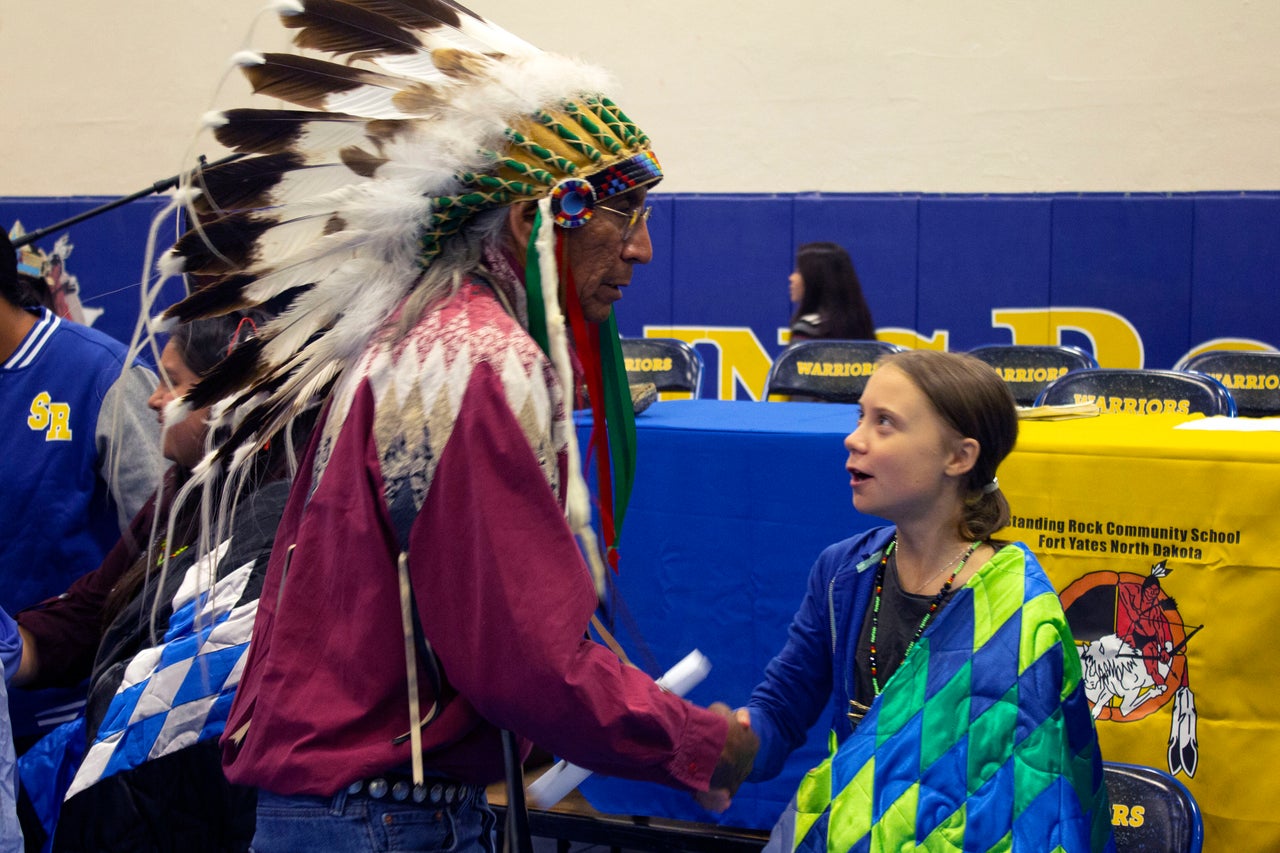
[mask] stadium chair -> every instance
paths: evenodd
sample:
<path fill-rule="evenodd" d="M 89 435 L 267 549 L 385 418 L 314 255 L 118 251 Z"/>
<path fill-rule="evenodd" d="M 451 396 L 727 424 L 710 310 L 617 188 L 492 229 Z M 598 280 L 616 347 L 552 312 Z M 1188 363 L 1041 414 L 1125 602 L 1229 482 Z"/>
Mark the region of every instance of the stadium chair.
<path fill-rule="evenodd" d="M 668 391 L 689 391 L 695 399 L 700 395 L 703 359 L 696 349 L 685 341 L 669 338 L 621 338 L 621 348 L 626 364 L 628 381 L 633 384 L 647 382 L 653 383 L 659 392 Z"/>
<path fill-rule="evenodd" d="M 1222 382 L 1229 390 L 1236 402 L 1238 415 L 1259 417 L 1280 415 L 1280 351 L 1244 351 L 1210 350 L 1187 358 L 1175 365 L 1174 370 L 1207 374 Z"/>
<path fill-rule="evenodd" d="M 1071 370 L 1097 368 L 1098 364 L 1092 355 L 1077 347 L 1064 345 L 991 345 L 971 349 L 969 353 L 994 367 L 1006 382 L 1018 405 L 1027 406 L 1033 404 L 1037 396 L 1050 382 Z"/>
<path fill-rule="evenodd" d="M 1104 761 L 1104 776 L 1112 811 L 1112 826 L 1116 841 L 1117 853 L 1136 853 L 1140 851 L 1166 851 L 1170 853 L 1200 853 L 1203 842 L 1203 819 L 1196 801 L 1186 787 L 1172 775 L 1156 768 Z"/>
<path fill-rule="evenodd" d="M 1235 416 L 1237 407 L 1229 391 L 1217 380 L 1203 374 L 1168 370 L 1099 368 L 1071 371 L 1050 383 L 1037 398 L 1036 405 L 1063 405 L 1093 402 L 1105 413 L 1125 413 L 1148 414 L 1173 413 Z"/>
<path fill-rule="evenodd" d="M 771 395 L 788 395 L 834 402 L 857 403 L 877 360 L 881 355 L 904 350 L 900 345 L 874 340 L 855 340 L 821 339 L 801 341 L 790 345 L 775 360 L 766 379 L 763 399 L 768 400 Z"/>

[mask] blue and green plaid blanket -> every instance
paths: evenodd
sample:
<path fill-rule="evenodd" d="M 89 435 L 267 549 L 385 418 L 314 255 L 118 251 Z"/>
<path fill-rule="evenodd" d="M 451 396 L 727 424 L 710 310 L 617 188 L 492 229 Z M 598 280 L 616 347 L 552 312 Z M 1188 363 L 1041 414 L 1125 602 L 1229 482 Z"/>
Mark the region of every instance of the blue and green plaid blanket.
<path fill-rule="evenodd" d="M 1053 588 L 1027 551 L 1016 547 L 1003 549 L 959 590 L 918 642 L 857 729 L 827 760 L 807 774 L 769 841 L 768 851 L 1005 851 L 1114 851 L 1102 764 L 1072 636 Z"/>

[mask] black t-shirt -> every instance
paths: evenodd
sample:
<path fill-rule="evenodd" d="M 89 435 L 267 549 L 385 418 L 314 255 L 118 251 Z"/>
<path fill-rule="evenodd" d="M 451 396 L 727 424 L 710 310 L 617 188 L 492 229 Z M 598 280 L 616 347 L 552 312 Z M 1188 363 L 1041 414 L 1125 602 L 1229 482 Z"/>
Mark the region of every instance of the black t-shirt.
<path fill-rule="evenodd" d="M 877 629 L 877 679 L 882 689 L 904 659 L 908 646 L 928 611 L 935 595 L 918 595 L 907 592 L 901 587 L 896 569 L 896 560 L 891 558 L 885 572 Z M 868 607 L 862 625 L 857 648 L 855 667 L 856 687 L 855 698 L 863 705 L 869 707 L 876 695 L 871 679 L 869 664 L 870 640 L 874 600 Z M 935 619 L 951 597 L 954 588 L 940 604 L 933 617 Z"/>

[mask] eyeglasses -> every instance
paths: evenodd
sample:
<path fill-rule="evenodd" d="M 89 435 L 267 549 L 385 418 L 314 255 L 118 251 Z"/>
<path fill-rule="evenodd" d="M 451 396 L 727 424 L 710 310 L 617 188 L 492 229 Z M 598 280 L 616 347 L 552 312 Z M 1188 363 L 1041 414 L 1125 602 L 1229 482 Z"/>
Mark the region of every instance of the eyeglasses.
<path fill-rule="evenodd" d="M 628 212 L 615 209 L 601 204 L 596 204 L 595 209 L 609 212 L 627 219 L 621 234 L 622 241 L 625 245 L 634 234 L 638 225 L 642 222 L 647 223 L 651 216 L 653 208 L 650 204 L 640 208 L 635 208 Z"/>

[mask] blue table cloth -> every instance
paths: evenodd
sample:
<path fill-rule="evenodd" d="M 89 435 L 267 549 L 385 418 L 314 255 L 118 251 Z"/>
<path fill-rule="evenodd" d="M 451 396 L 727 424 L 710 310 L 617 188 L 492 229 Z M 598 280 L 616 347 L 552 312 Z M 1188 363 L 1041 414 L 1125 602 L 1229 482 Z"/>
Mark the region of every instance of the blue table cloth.
<path fill-rule="evenodd" d="M 615 620 L 621 640 L 635 662 L 657 676 L 696 647 L 711 659 L 711 673 L 689 698 L 702 706 L 721 700 L 735 707 L 744 704 L 769 659 L 782 647 L 790 620 L 801 600 L 810 566 L 826 545 L 883 522 L 857 514 L 852 505 L 843 439 L 856 426 L 857 405 L 738 401 L 684 400 L 657 402 L 637 417 L 637 475 L 620 542 L 621 568 L 616 578 L 625 611 L 633 618 L 642 642 L 627 630 L 625 617 Z M 593 806 L 606 813 L 661 816 L 763 829 L 771 826 L 792 796 L 803 774 L 825 758 L 828 716 L 823 715 L 803 749 L 795 751 L 782 775 L 770 782 L 743 786 L 730 810 L 718 818 L 697 806 L 689 796 L 656 785 L 593 777 L 581 788 Z M 585 418 L 578 429 L 585 456 L 590 421 Z"/>

